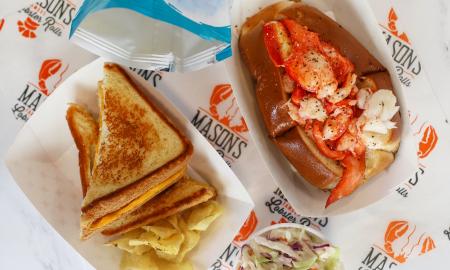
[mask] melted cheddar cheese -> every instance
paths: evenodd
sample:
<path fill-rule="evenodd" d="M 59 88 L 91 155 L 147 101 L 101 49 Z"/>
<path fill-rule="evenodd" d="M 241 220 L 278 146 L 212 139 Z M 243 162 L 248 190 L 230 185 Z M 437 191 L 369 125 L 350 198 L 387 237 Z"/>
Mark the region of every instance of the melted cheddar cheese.
<path fill-rule="evenodd" d="M 149 190 L 122 208 L 106 215 L 98 219 L 91 224 L 91 229 L 97 229 L 105 226 L 120 218 L 123 214 L 128 212 L 142 205 L 166 189 L 180 179 L 185 172 L 185 170 L 183 169 L 173 175 Z"/>

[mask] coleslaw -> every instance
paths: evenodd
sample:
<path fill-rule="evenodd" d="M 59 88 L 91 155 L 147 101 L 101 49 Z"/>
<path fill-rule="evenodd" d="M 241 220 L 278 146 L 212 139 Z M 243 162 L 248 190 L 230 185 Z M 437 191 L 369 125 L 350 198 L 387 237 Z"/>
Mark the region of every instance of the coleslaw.
<path fill-rule="evenodd" d="M 278 228 L 266 232 L 255 237 L 243 246 L 241 252 L 241 258 L 236 270 L 282 270 L 286 269 L 305 270 L 341 270 L 340 253 L 338 248 L 301 228 Z"/>

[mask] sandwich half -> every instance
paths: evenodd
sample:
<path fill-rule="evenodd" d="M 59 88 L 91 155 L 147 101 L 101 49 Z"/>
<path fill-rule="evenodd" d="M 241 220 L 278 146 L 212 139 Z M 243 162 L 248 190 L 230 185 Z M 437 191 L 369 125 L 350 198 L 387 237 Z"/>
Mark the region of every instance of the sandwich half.
<path fill-rule="evenodd" d="M 94 160 L 79 162 L 90 166 L 80 167 L 83 185 L 86 189 L 82 205 L 81 222 L 81 238 L 86 239 L 94 232 L 103 228 L 128 213 L 133 211 L 178 181 L 184 176 L 188 162 L 192 154 L 192 146 L 189 140 L 178 130 L 169 121 L 136 86 L 128 76 L 117 64 L 104 64 L 104 80 L 99 83 L 98 93 L 100 110 L 98 135 L 94 154 L 85 155 L 86 149 L 92 149 L 92 144 L 87 148 L 85 143 L 80 142 L 79 130 L 83 128 L 77 125 L 85 122 L 81 120 L 75 122 L 72 118 L 83 117 L 84 113 L 73 117 L 70 107 L 67 113 L 67 120 L 80 154 L 80 159 L 88 156 Z M 92 134 L 93 130 L 88 128 L 86 133 Z M 87 167 L 91 168 L 90 172 L 86 172 Z"/>
<path fill-rule="evenodd" d="M 91 179 L 91 173 L 93 165 L 95 150 L 98 138 L 98 124 L 96 119 L 82 106 L 75 104 L 70 104 L 66 114 L 66 118 L 71 132 L 79 152 L 79 166 L 83 197 L 85 196 L 87 188 Z"/>
<path fill-rule="evenodd" d="M 150 224 L 178 213 L 214 198 L 216 196 L 216 192 L 214 188 L 208 184 L 197 181 L 187 176 L 134 211 L 107 225 L 101 233 L 109 236 L 130 231 L 141 227 L 145 225 Z"/>
<path fill-rule="evenodd" d="M 155 197 L 133 211 L 126 214 L 102 228 L 102 234 L 109 236 L 125 233 L 132 230 L 168 217 L 207 201 L 215 197 L 216 193 L 215 189 L 209 185 L 184 176 L 181 180 L 168 188 Z M 71 131 L 80 138 L 77 143 L 77 147 L 79 152 L 80 167 L 80 176 L 82 184 L 83 193 L 91 178 L 92 167 L 84 164 L 92 164 L 94 159 L 94 151 L 98 133 L 96 121 L 90 113 L 82 106 L 75 104 L 70 104 L 67 113 L 67 118 Z"/>

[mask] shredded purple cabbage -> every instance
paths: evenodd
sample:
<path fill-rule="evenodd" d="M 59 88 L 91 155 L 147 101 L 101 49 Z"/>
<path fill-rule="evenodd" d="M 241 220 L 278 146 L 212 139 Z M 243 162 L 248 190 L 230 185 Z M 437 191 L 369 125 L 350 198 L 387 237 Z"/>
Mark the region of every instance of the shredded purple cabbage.
<path fill-rule="evenodd" d="M 289 255 L 290 254 L 282 253 L 283 256 L 290 259 L 295 259 L 295 258 Z"/>
<path fill-rule="evenodd" d="M 264 252 L 259 253 L 262 254 L 260 255 L 270 260 L 272 259 L 272 255 L 271 254 Z"/>
<path fill-rule="evenodd" d="M 293 266 L 292 261 L 293 260 L 289 257 L 281 256 L 282 257 L 278 257 L 278 259 L 283 265 L 292 267 Z"/>
<path fill-rule="evenodd" d="M 318 249 L 328 247 L 330 247 L 330 244 L 326 243 L 327 244 L 324 244 L 316 246 L 314 244 L 313 249 Z"/>
<path fill-rule="evenodd" d="M 303 248 L 300 242 L 295 242 L 291 244 L 290 247 L 295 251 L 303 251 Z"/>

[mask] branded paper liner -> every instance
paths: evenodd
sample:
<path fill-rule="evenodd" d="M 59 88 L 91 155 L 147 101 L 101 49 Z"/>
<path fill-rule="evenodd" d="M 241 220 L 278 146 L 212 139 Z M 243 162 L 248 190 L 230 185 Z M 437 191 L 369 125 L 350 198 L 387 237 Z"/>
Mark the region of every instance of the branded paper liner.
<path fill-rule="evenodd" d="M 2 4 L 0 12 L 0 18 L 2 18 L 10 14 L 11 13 L 16 12 L 20 9 L 28 5 L 32 5 L 31 4 L 36 1 L 30 0 L 17 0 L 13 1 L 3 1 Z"/>
<path fill-rule="evenodd" d="M 400 125 L 401 131 L 401 145 L 394 162 L 389 168 L 360 187 L 350 196 L 342 199 L 325 209 L 325 203 L 329 193 L 321 191 L 310 184 L 299 175 L 269 138 L 260 113 L 254 92 L 254 86 L 250 76 L 244 64 L 241 60 L 238 47 L 239 29 L 246 19 L 256 13 L 262 8 L 279 1 L 258 0 L 260 1 L 243 1 L 235 3 L 232 13 L 233 24 L 238 26 L 234 31 L 232 44 L 234 52 L 232 59 L 226 63 L 232 85 L 241 110 L 245 116 L 252 136 L 259 151 L 275 182 L 281 189 L 293 207 L 299 214 L 307 216 L 330 216 L 350 212 L 367 206 L 381 199 L 390 193 L 395 187 L 409 178 L 417 167 L 416 144 L 409 126 L 408 119 L 407 99 L 400 86 L 389 54 L 385 46 L 383 37 L 379 31 L 377 23 L 373 14 L 365 1 L 352 0 L 330 1 L 324 0 L 303 2 L 315 7 L 332 17 L 351 33 L 386 67 L 391 75 L 402 117 Z"/>
<path fill-rule="evenodd" d="M 99 59 L 83 68 L 69 78 L 55 91 L 21 130 L 6 157 L 6 164 L 17 183 L 38 210 L 63 238 L 89 262 L 97 269 L 118 269 L 121 253 L 117 248 L 102 246 L 108 239 L 99 234 L 86 241 L 79 240 L 79 228 L 80 210 L 82 197 L 78 163 L 78 153 L 65 119 L 67 104 L 71 102 L 85 105 L 93 112 L 98 112 L 97 101 L 97 82 L 103 78 L 103 60 Z M 147 84 L 139 83 L 146 86 L 147 92 L 153 101 L 183 133 L 191 139 L 195 151 L 189 166 L 195 173 L 215 187 L 218 193 L 217 199 L 224 208 L 224 213 L 206 232 L 202 232 L 199 244 L 188 256 L 197 269 L 206 269 L 233 239 L 253 207 L 253 202 L 239 180 L 210 144 L 206 140 L 173 105 L 158 92 Z M 132 75 L 138 82 L 142 79 Z"/>

